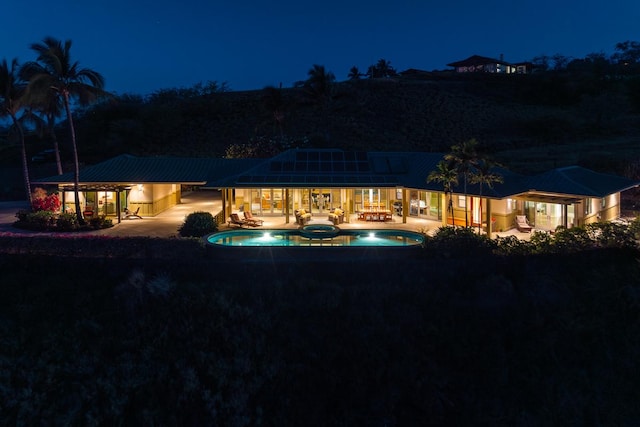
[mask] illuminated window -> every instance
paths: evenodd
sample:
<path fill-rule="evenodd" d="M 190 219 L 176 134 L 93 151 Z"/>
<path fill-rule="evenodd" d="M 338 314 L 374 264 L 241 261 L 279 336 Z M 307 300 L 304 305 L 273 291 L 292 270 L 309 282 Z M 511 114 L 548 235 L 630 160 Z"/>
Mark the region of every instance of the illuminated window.
<path fill-rule="evenodd" d="M 592 213 L 592 199 L 590 198 L 586 198 L 585 201 L 585 215 L 588 215 Z"/>
<path fill-rule="evenodd" d="M 464 196 L 458 196 L 458 207 L 463 208 L 467 207 L 466 206 L 466 197 Z"/>
<path fill-rule="evenodd" d="M 601 200 L 601 208 L 605 208 L 606 206 L 606 197 L 603 197 Z"/>

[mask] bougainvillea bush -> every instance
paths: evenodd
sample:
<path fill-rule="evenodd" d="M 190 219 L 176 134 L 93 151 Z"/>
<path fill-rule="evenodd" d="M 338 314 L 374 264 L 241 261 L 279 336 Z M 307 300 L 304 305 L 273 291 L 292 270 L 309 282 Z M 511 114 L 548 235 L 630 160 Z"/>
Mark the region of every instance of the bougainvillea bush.
<path fill-rule="evenodd" d="M 75 231 L 107 228 L 112 226 L 112 220 L 102 216 L 94 217 L 87 225 L 80 226 L 76 213 L 61 212 L 61 202 L 58 193 L 47 193 L 43 188 L 36 188 L 32 194 L 32 210 L 21 210 L 16 213 L 17 220 L 14 224 L 17 228 L 39 231 Z"/>
<path fill-rule="evenodd" d="M 58 212 L 61 207 L 61 202 L 58 193 L 48 194 L 44 189 L 37 187 L 32 194 L 32 207 L 34 212 L 43 211 Z"/>

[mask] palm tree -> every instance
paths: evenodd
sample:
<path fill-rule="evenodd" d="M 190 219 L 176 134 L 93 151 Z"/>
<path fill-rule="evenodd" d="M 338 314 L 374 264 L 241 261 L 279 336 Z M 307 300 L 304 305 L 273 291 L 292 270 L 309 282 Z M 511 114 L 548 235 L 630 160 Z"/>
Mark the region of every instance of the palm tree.
<path fill-rule="evenodd" d="M 23 67 L 23 75 L 29 80 L 28 89 L 29 101 L 35 105 L 47 105 L 47 100 L 51 100 L 52 94 L 62 100 L 70 132 L 74 163 L 74 190 L 76 215 L 80 224 L 84 224 L 80 205 L 79 190 L 79 164 L 75 130 L 71 109 L 71 100 L 76 99 L 80 105 L 87 105 L 99 97 L 106 94 L 104 90 L 104 79 L 101 74 L 93 70 L 85 68 L 80 68 L 79 63 L 71 61 L 70 50 L 72 43 L 70 39 L 63 43 L 55 38 L 47 37 L 40 43 L 31 44 L 30 48 L 38 54 L 36 62 L 28 62 Z"/>
<path fill-rule="evenodd" d="M 391 66 L 391 62 L 387 60 L 383 59 L 379 59 L 375 65 L 371 65 L 368 70 L 368 74 L 370 78 L 380 78 L 391 77 L 397 75 L 396 70 Z"/>
<path fill-rule="evenodd" d="M 334 91 L 335 75 L 331 72 L 326 71 L 324 66 L 314 64 L 312 68 L 308 71 L 308 78 L 304 83 L 304 87 L 309 97 L 321 108 L 324 120 L 324 130 L 326 142 L 330 139 L 329 135 L 330 135 L 329 129 L 330 125 L 329 120 L 329 110 Z"/>
<path fill-rule="evenodd" d="M 353 66 L 350 70 L 348 75 L 348 79 L 351 81 L 355 81 L 360 79 L 362 75 L 359 70 L 357 66 Z"/>
<path fill-rule="evenodd" d="M 435 181 L 443 184 L 445 196 L 448 196 L 448 205 L 447 210 L 449 211 L 453 226 L 455 224 L 454 219 L 453 202 L 452 198 L 453 192 L 453 187 L 458 184 L 458 173 L 454 166 L 451 162 L 443 160 L 438 163 L 435 170 L 431 172 L 427 178 L 427 182 Z"/>
<path fill-rule="evenodd" d="M 22 105 L 26 84 L 21 81 L 18 75 L 18 63 L 17 59 L 12 59 L 10 66 L 4 58 L 0 64 L 0 99 L 1 103 L 0 110 L 0 117 L 7 116 L 11 118 L 12 123 L 11 130 L 17 131 L 19 140 L 21 145 L 21 152 L 23 171 L 23 175 L 27 199 L 30 206 L 32 201 L 30 180 L 27 160 L 26 147 L 23 127 L 17 116 L 18 112 L 22 109 Z"/>
<path fill-rule="evenodd" d="M 308 72 L 308 77 L 304 84 L 308 95 L 320 105 L 324 106 L 330 102 L 333 95 L 333 88 L 335 81 L 335 75 L 331 72 L 326 71 L 324 66 L 315 64 Z"/>
<path fill-rule="evenodd" d="M 285 116 L 284 114 L 285 102 L 282 93 L 282 84 L 278 89 L 273 86 L 266 86 L 263 90 L 262 100 L 265 107 L 272 115 L 275 125 L 279 128 L 280 139 L 284 138 L 283 128 L 283 124 Z"/>
<path fill-rule="evenodd" d="M 49 99 L 44 99 L 37 104 L 33 103 L 25 113 L 24 120 L 34 124 L 38 132 L 41 137 L 46 136 L 50 137 L 53 144 L 58 175 L 63 173 L 61 158 L 58 140 L 55 131 L 56 119 L 61 116 L 63 109 L 62 99 L 51 90 Z"/>
<path fill-rule="evenodd" d="M 480 217 L 481 219 L 478 225 L 478 233 L 480 233 L 482 224 L 482 203 L 483 185 L 485 185 L 491 189 L 495 183 L 503 183 L 503 177 L 492 170 L 501 165 L 486 158 L 482 158 L 477 164 L 475 170 L 470 177 L 470 182 L 474 184 L 479 184 L 480 212 Z M 487 217 L 487 224 L 489 225 L 491 219 Z"/>
<path fill-rule="evenodd" d="M 463 178 L 463 190 L 465 201 L 465 227 L 469 227 L 468 218 L 468 213 L 466 200 L 467 198 L 467 185 L 470 176 L 478 162 L 479 159 L 477 149 L 478 142 L 476 139 L 472 138 L 460 144 L 455 145 L 451 147 L 451 152 L 445 155 L 445 160 L 452 162 L 458 172 Z"/>

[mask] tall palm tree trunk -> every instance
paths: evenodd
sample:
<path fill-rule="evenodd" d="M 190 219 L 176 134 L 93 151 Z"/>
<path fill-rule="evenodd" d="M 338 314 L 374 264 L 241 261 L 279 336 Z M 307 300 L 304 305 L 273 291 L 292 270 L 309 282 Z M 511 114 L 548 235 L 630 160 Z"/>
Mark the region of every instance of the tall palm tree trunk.
<path fill-rule="evenodd" d="M 32 204 L 32 200 L 31 187 L 29 173 L 27 158 L 26 147 L 23 129 L 16 117 L 12 112 L 10 115 L 13 123 L 18 132 L 19 137 L 21 144 L 21 153 L 23 169 L 23 176 L 26 194 L 26 199 L 29 203 L 30 209 Z"/>
<path fill-rule="evenodd" d="M 449 192 L 449 196 L 448 209 L 450 213 L 451 221 L 452 226 L 455 226 L 454 210 L 453 203 L 453 192 Z"/>
<path fill-rule="evenodd" d="M 55 118 L 52 114 L 47 115 L 49 133 L 51 138 L 52 138 L 54 150 L 55 151 L 56 163 L 58 175 L 62 175 L 63 173 L 61 158 L 60 154 L 59 145 L 55 131 Z"/>
<path fill-rule="evenodd" d="M 78 153 L 77 149 L 75 131 L 70 105 L 69 92 L 65 90 L 63 93 L 65 109 L 69 125 L 72 147 L 74 162 L 74 188 L 75 208 L 78 221 L 81 225 L 85 224 L 81 209 L 79 195 L 79 166 Z"/>
<path fill-rule="evenodd" d="M 468 209 L 467 184 L 467 176 L 465 172 L 464 181 L 464 188 L 465 208 L 464 206 L 465 214 L 465 227 L 469 227 L 468 216 Z"/>
<path fill-rule="evenodd" d="M 481 234 L 482 224 L 483 217 L 482 204 L 482 197 L 480 193 L 479 204 L 479 219 L 478 230 L 478 234 Z M 487 228 L 488 226 L 488 219 L 487 221 Z"/>

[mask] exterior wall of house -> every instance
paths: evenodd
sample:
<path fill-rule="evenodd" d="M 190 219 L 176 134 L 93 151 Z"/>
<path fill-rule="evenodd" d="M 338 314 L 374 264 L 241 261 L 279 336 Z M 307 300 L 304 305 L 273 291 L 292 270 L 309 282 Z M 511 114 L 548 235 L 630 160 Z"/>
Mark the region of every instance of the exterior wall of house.
<path fill-rule="evenodd" d="M 620 192 L 609 195 L 603 198 L 585 198 L 583 204 L 583 216 L 578 224 L 582 225 L 602 221 L 610 221 L 619 218 L 620 214 Z"/>
<path fill-rule="evenodd" d="M 609 221 L 614 220 L 619 218 L 621 213 L 620 198 L 620 193 L 614 193 L 604 198 L 604 204 L 601 208 L 600 216 L 602 221 Z"/>
<path fill-rule="evenodd" d="M 132 186 L 129 194 L 128 207 L 132 212 L 140 208 L 139 214 L 143 216 L 154 216 L 178 204 L 180 200 L 180 188 L 179 184 L 137 184 Z"/>
<path fill-rule="evenodd" d="M 486 63 L 488 64 L 483 64 L 471 66 L 460 66 L 455 69 L 457 73 L 471 73 L 475 72 L 498 73 L 503 73 L 510 74 L 516 72 L 516 67 L 507 64 L 499 63 Z"/>
<path fill-rule="evenodd" d="M 515 217 L 522 202 L 514 199 L 503 199 L 499 200 L 491 200 L 491 216 L 493 220 L 493 231 L 504 231 L 515 227 Z"/>

